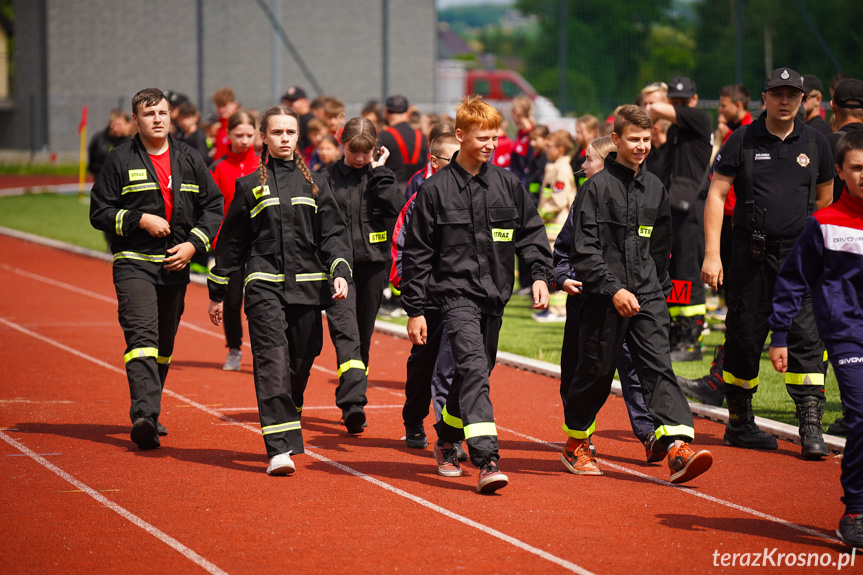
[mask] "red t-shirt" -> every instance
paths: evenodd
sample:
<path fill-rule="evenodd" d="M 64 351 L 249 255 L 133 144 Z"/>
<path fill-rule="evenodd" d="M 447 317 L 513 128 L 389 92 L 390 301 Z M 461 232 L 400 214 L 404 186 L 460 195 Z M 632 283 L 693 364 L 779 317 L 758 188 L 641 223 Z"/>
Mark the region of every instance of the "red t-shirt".
<path fill-rule="evenodd" d="M 166 214 L 166 219 L 170 224 L 173 210 L 173 190 L 170 160 L 170 150 L 168 150 L 160 155 L 149 155 L 155 169 L 164 201 Z"/>

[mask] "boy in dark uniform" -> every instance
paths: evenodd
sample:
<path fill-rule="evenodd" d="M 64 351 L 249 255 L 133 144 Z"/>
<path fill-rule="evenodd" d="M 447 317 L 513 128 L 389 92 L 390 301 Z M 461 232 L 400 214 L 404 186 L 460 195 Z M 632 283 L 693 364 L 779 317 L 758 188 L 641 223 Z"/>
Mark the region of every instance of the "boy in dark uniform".
<path fill-rule="evenodd" d="M 454 443 L 466 438 L 471 462 L 479 468 L 478 492 L 493 492 L 507 485 L 509 479 L 498 469 L 498 442 L 489 394 L 489 376 L 495 362 L 503 309 L 513 290 L 515 254 L 527 262 L 533 279 L 532 290 L 535 309 L 545 309 L 548 303 L 548 282 L 552 271 L 550 250 L 541 220 L 518 177 L 489 163 L 496 146 L 502 116 L 479 97 L 466 97 L 457 108 L 455 130 L 460 146 L 451 163 L 430 177 L 419 190 L 407 231 L 403 256 L 402 304 L 409 316 L 408 333 L 413 344 L 412 359 L 426 353 L 434 362 L 444 328 L 449 338 L 457 370 L 439 421 L 435 426 L 439 438 L 434 449 L 439 475 L 462 476 Z"/>
<path fill-rule="evenodd" d="M 159 89 L 144 89 L 132 98 L 133 121 L 139 132 L 133 140 L 114 149 L 91 190 L 90 222 L 95 228 L 108 233 L 113 254 L 113 278 L 118 301 L 118 317 L 126 339 L 125 363 L 131 398 L 132 439 L 142 450 L 160 447 L 159 435 L 168 434 L 158 421 L 161 396 L 173 352 L 174 341 L 183 308 L 186 287 L 189 282 L 189 262 L 194 255 L 206 253 L 221 224 L 223 212 L 223 197 L 200 155 L 186 144 L 175 140 L 169 133 L 170 123 L 168 100 Z"/>
<path fill-rule="evenodd" d="M 668 451 L 667 459 L 673 483 L 684 483 L 705 472 L 712 464 L 712 455 L 707 451 L 694 452 L 688 444 L 694 437 L 692 413 L 672 371 L 668 338 L 669 319 L 665 299 L 671 288 L 668 269 L 671 240 L 671 216 L 668 195 L 660 180 L 642 166 L 650 150 L 652 121 L 644 109 L 633 104 L 619 109 L 611 138 L 619 151 L 606 157 L 604 170 L 589 178 L 578 194 L 573 212 L 573 235 L 570 260 L 573 269 L 582 282 L 583 297 L 577 366 L 564 403 L 565 421 L 563 428 L 569 437 L 560 458 L 567 469 L 576 475 L 603 475 L 589 447 L 596 416 L 607 398 L 623 343 L 627 343 L 644 389 L 648 409 L 654 421 L 656 438 Z"/>
<path fill-rule="evenodd" d="M 733 219 L 733 235 L 728 288 L 728 311 L 723 370 L 724 388 L 730 414 L 723 439 L 728 445 L 751 449 L 777 449 L 777 439 L 760 431 L 754 420 L 751 401 L 757 389 L 760 357 L 769 331 L 767 320 L 773 310 L 771 301 L 778 271 L 814 210 L 829 205 L 832 201 L 834 170 L 832 155 L 825 137 L 796 117 L 804 95 L 803 78 L 792 69 L 778 68 L 770 74 L 762 94 L 767 109 L 753 124 L 733 132 L 715 160 L 715 170 L 704 212 L 706 247 L 701 279 L 715 290 L 724 280 L 720 243 L 724 203 L 732 184 L 737 196 Z M 818 339 L 810 295 L 805 298 L 792 327 L 788 341 L 790 362 L 785 375 L 786 388 L 796 405 L 800 426 L 802 456 L 818 460 L 829 453 L 822 437 L 821 422 L 825 402 L 824 383 L 826 368 L 823 343 Z"/>

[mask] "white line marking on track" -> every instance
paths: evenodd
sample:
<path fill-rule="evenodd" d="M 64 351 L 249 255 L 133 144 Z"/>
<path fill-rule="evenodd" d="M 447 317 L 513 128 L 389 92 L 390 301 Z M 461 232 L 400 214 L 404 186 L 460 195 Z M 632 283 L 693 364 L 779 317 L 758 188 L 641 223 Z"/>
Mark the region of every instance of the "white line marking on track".
<path fill-rule="evenodd" d="M 608 461 L 600 458 L 596 458 L 606 467 L 641 478 L 660 485 L 673 488 L 679 492 L 687 494 L 761 518 L 830 542 L 841 543 L 838 538 L 831 537 L 822 533 L 777 517 L 728 501 L 711 496 L 680 485 L 675 484 Z M 549 442 L 497 425 L 498 429 L 528 440 L 551 448 L 558 452 L 561 448 L 561 444 Z"/>
<path fill-rule="evenodd" d="M 226 412 L 234 412 L 257 411 L 259 407 L 255 406 L 250 407 L 221 407 L 217 408 L 217 411 L 225 413 Z M 404 407 L 400 404 L 396 405 L 368 405 L 364 406 L 364 410 L 385 409 L 401 409 Z M 303 406 L 303 411 L 316 410 L 340 410 L 341 408 L 334 406 Z"/>
<path fill-rule="evenodd" d="M 571 562 L 556 556 L 497 530 L 451 511 L 447 509 L 312 451 L 306 448 L 305 453 L 318 460 L 436 512 L 558 565 L 572 572 L 582 575 L 593 575 L 591 572 Z M 106 499 L 97 492 L 86 486 L 31 451 L 27 450 L 42 464 L 77 487 L 84 489 L 93 497 L 173 547 L 179 550 L 178 546 L 193 552 L 154 527 Z M 4 318 L 0 317 L 0 323 L 62 350 L 106 368 L 115 373 L 125 375 L 125 370 L 119 368 L 34 332 Z M 196 402 L 166 388 L 163 392 L 222 420 L 259 434 L 260 428 L 235 420 L 216 410 Z M 3 439 L 23 451 L 27 448 L 4 434 L 0 433 Z M 211 573 L 224 573 L 220 570 Z M 219 568 L 207 562 L 215 569 Z M 140 524 L 130 518 L 138 520 Z M 196 554 L 203 561 L 207 561 Z"/>
<path fill-rule="evenodd" d="M 159 529 L 117 504 L 103 496 L 96 490 L 88 486 L 76 478 L 50 462 L 21 443 L 0 431 L 0 439 L 1 439 L 50 471 L 133 524 L 139 527 L 169 546 L 194 563 L 212 574 L 229 575 L 225 571 Z"/>

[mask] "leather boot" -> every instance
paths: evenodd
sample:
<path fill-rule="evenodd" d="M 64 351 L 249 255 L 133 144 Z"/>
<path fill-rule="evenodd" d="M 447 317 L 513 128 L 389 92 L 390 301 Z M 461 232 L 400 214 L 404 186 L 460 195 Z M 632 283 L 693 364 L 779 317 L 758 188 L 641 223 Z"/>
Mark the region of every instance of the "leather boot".
<path fill-rule="evenodd" d="M 778 444 L 776 438 L 761 431 L 755 423 L 751 404 L 752 398 L 750 394 L 740 394 L 736 397 L 726 396 L 729 413 L 729 418 L 724 436 L 725 443 L 732 446 L 751 449 L 766 450 L 778 449 Z"/>
<path fill-rule="evenodd" d="M 801 453 L 804 459 L 816 460 L 829 455 L 829 450 L 823 440 L 822 418 L 826 399 L 810 396 L 796 403 L 796 411 L 799 424 L 799 433 L 801 441 Z"/>

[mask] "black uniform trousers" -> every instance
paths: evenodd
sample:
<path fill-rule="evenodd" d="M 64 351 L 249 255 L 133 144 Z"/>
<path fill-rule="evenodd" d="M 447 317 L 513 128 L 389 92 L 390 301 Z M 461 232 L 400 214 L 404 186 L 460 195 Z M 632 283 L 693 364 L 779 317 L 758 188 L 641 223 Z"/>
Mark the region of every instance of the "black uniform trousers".
<path fill-rule="evenodd" d="M 443 442 L 455 442 L 466 439 L 471 462 L 478 468 L 488 462 L 495 462 L 499 459 L 497 435 L 489 392 L 489 376 L 495 364 L 502 317 L 481 312 L 477 307 L 459 307 L 443 312 L 441 319 L 449 339 L 455 364 L 455 373 L 440 420 L 435 425 L 438 436 Z M 440 326 L 435 325 L 429 328 L 429 332 L 441 330 Z"/>
<path fill-rule="evenodd" d="M 579 334 L 579 352 L 575 373 L 564 404 L 565 418 L 564 429 L 571 438 L 587 438 L 593 433 L 596 416 L 608 398 L 615 369 L 618 363 L 623 343 L 627 342 L 641 384 L 647 408 L 654 421 L 656 437 L 667 446 L 677 439 L 691 441 L 694 436 L 693 419 L 686 399 L 679 387 L 671 365 L 668 338 L 669 318 L 666 304 L 660 294 L 640 301 L 641 309 L 633 318 L 622 317 L 613 306 L 611 297 L 584 293 Z"/>
<path fill-rule="evenodd" d="M 339 382 L 336 392 L 336 405 L 346 413 L 353 406 L 364 406 L 367 402 L 366 393 L 370 343 L 374 330 L 375 320 L 388 280 L 388 263 L 357 263 L 352 271 L 352 277 L 347 297 L 327 309 L 327 320 L 330 336 L 336 351 Z"/>
<path fill-rule="evenodd" d="M 424 314 L 427 324 L 427 343 L 423 345 L 413 345 L 407 363 L 407 371 L 405 389 L 406 400 L 403 409 L 403 420 L 406 427 L 418 427 L 429 413 L 429 403 L 433 402 L 437 422 L 440 418 L 456 372 L 451 347 L 439 309 L 426 309 Z"/>
<path fill-rule="evenodd" d="M 725 356 L 723 368 L 726 395 L 733 398 L 754 394 L 758 384 L 759 364 L 769 331 L 768 320 L 772 312 L 772 301 L 777 274 L 796 238 L 768 242 L 764 262 L 751 261 L 750 233 L 738 230 L 734 232 L 729 280 L 728 313 L 726 320 Z M 785 375 L 786 388 L 793 399 L 799 401 L 809 396 L 823 397 L 827 364 L 824 344 L 819 339 L 812 306 L 811 294 L 807 294 L 788 334 L 788 369 Z"/>
<path fill-rule="evenodd" d="M 244 270 L 244 265 L 240 269 L 228 276 L 227 290 L 224 301 L 223 311 L 223 325 L 226 338 L 226 346 L 230 349 L 240 349 L 242 345 L 243 330 L 241 316 L 243 308 Z"/>
<path fill-rule="evenodd" d="M 672 280 L 691 282 L 691 298 L 689 304 L 668 304 L 672 317 L 693 317 L 705 315 L 706 296 L 701 277 L 701 272 L 704 256 L 704 242 L 703 219 L 704 199 L 699 199 L 691 209 L 686 212 L 672 208 L 672 249 L 668 272 Z"/>
<path fill-rule="evenodd" d="M 114 283 L 118 302 L 118 319 L 125 336 L 126 346 L 124 358 L 131 399 L 130 417 L 132 422 L 140 418 L 150 418 L 154 423 L 159 419 L 161 397 L 173 352 L 175 337 L 184 306 L 186 285 L 159 285 L 145 279 L 127 279 Z"/>
<path fill-rule="evenodd" d="M 323 331 L 320 309 L 316 306 L 287 304 L 281 294 L 268 290 L 256 290 L 246 290 L 246 311 L 253 356 L 254 378 L 261 426 L 268 457 L 288 452 L 295 454 L 304 452 L 300 419 L 303 403 L 303 396 L 314 360 L 322 351 Z"/>

